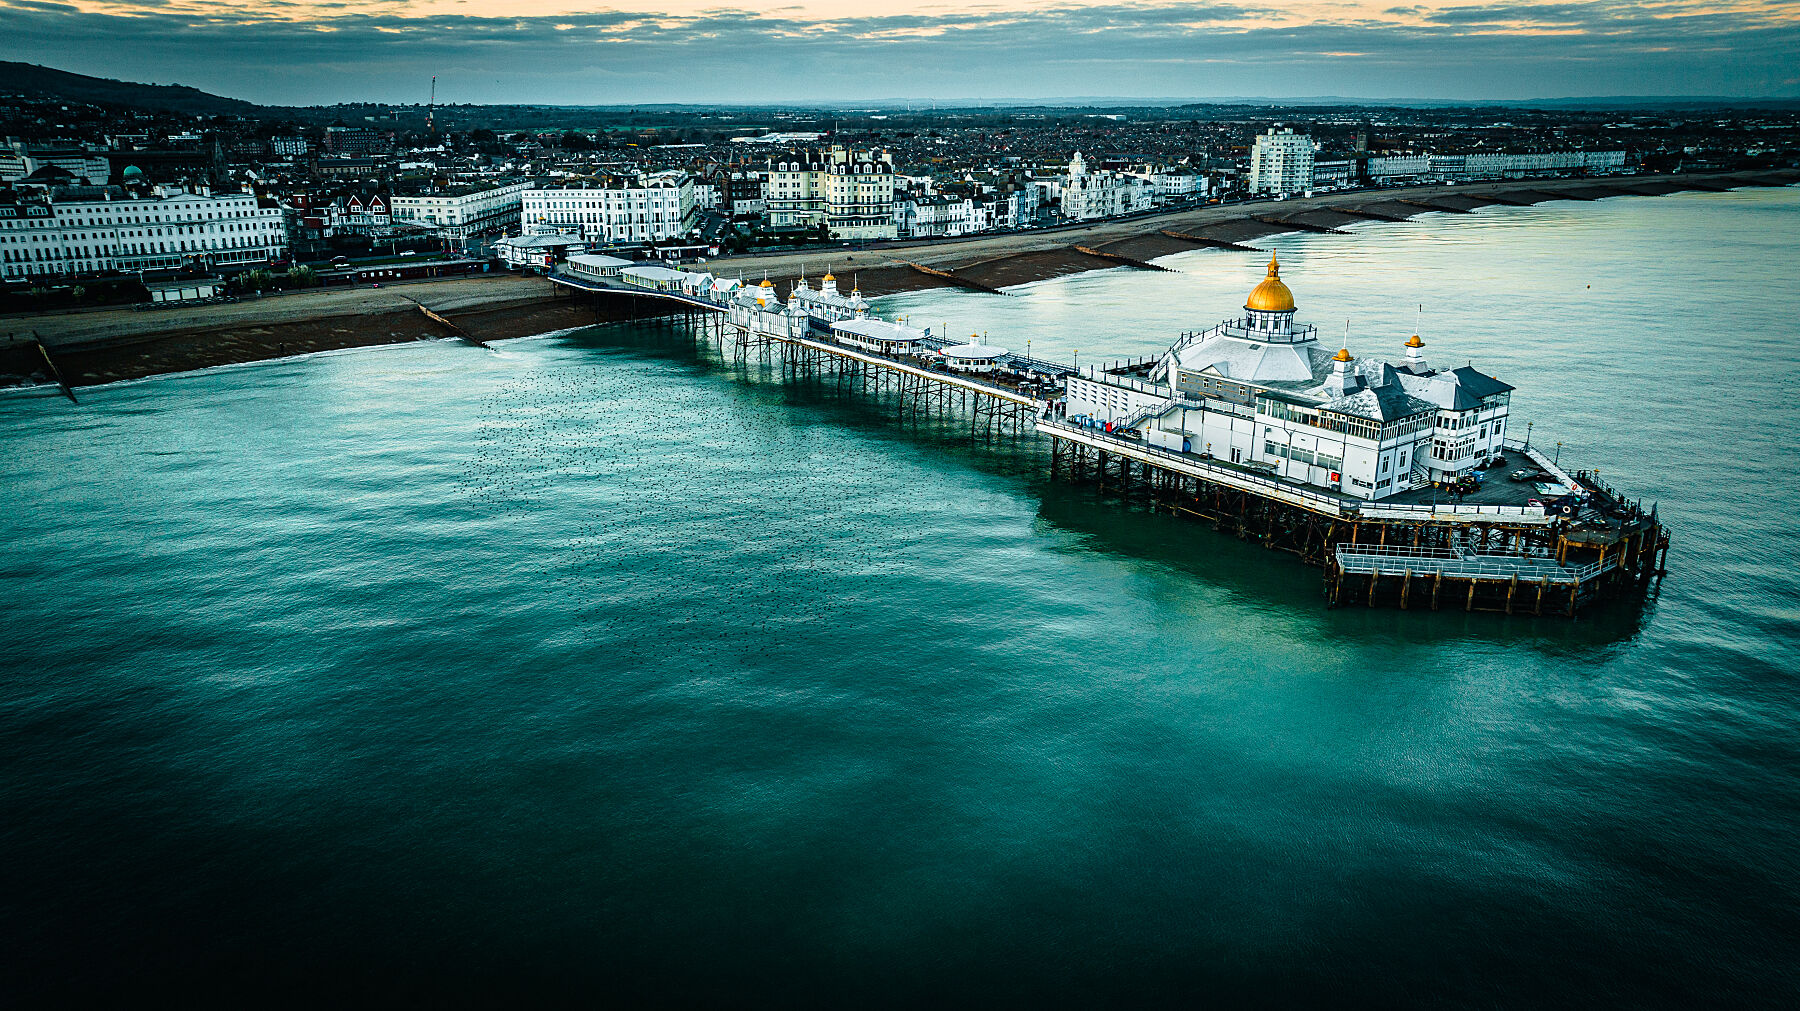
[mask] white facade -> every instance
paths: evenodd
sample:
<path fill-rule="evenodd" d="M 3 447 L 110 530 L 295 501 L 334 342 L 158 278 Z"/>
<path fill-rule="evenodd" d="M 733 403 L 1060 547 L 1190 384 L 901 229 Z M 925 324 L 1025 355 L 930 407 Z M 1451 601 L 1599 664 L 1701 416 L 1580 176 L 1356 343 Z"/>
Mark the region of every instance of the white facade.
<path fill-rule="evenodd" d="M 1187 169 L 1153 171 L 1147 176 L 1153 187 L 1153 201 L 1159 205 L 1183 203 L 1205 196 L 1208 191 L 1207 180 L 1198 173 Z"/>
<path fill-rule="evenodd" d="M 589 186 L 574 185 L 558 188 L 527 188 L 521 193 L 522 225 L 527 232 L 575 231 L 590 242 L 610 244 L 644 243 L 684 237 L 693 226 L 696 210 L 693 180 L 684 173 L 672 172 L 631 179 L 616 179 Z"/>
<path fill-rule="evenodd" d="M 777 228 L 826 226 L 833 239 L 867 240 L 896 238 L 898 232 L 895 211 L 895 177 L 889 153 L 878 151 L 857 151 L 839 145 L 823 153 L 790 155 L 769 162 L 765 177 L 764 197 L 770 224 Z"/>
<path fill-rule="evenodd" d="M 1257 135 L 1252 151 L 1248 184 L 1251 193 L 1283 195 L 1298 193 L 1312 187 L 1313 179 L 1314 147 L 1309 135 L 1295 133 L 1291 128 L 1279 130 L 1272 127 L 1266 133 Z"/>
<path fill-rule="evenodd" d="M 1063 216 L 1071 220 L 1085 220 L 1116 216 L 1150 209 L 1154 205 L 1155 185 L 1150 180 L 1137 176 L 1109 171 L 1090 171 L 1078 150 L 1072 157 L 1057 194 Z"/>
<path fill-rule="evenodd" d="M 789 305 L 809 318 L 828 324 L 864 317 L 869 309 L 867 303 L 856 288 L 847 294 L 840 291 L 834 276 L 828 271 L 818 288 L 811 288 L 804 277 L 797 281 L 790 291 Z"/>
<path fill-rule="evenodd" d="M 956 198 L 937 196 L 908 199 L 897 206 L 897 214 L 900 219 L 898 234 L 909 237 L 955 237 L 976 232 L 984 227 L 977 214 L 974 202 L 969 198 Z"/>
<path fill-rule="evenodd" d="M 247 194 L 211 195 L 175 192 L 149 199 L 130 198 L 117 187 L 78 187 L 52 193 L 51 202 L 0 206 L 0 276 L 8 279 L 101 272 L 172 269 L 196 262 L 207 268 L 258 266 L 285 256 L 289 244 L 281 209 L 259 206 L 257 199 Z"/>
<path fill-rule="evenodd" d="M 503 238 L 494 245 L 495 254 L 510 268 L 549 268 L 554 266 L 557 260 L 586 252 L 587 246 L 579 236 L 564 234 L 539 234 Z"/>
<path fill-rule="evenodd" d="M 1484 153 L 1445 155 L 1432 154 L 1382 155 L 1369 158 L 1367 166 L 1368 179 L 1375 184 L 1405 180 L 1433 180 L 1460 181 L 1484 179 L 1520 178 L 1579 172 L 1589 174 L 1618 174 L 1625 169 L 1625 152 L 1565 150 L 1514 154 Z"/>
<path fill-rule="evenodd" d="M 462 238 L 514 228 L 519 226 L 523 194 L 532 187 L 529 182 L 515 182 L 453 194 L 438 194 L 392 197 L 391 207 L 393 218 L 434 227 L 440 236 Z"/>

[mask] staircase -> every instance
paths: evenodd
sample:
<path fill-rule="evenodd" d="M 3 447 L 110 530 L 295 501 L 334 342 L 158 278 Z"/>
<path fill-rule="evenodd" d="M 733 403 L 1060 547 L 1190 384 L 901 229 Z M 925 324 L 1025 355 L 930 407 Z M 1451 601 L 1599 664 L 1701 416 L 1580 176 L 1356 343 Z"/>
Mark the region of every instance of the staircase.
<path fill-rule="evenodd" d="M 1151 417 L 1159 416 L 1174 407 L 1176 402 L 1173 398 L 1162 402 L 1152 403 L 1134 410 L 1121 419 L 1113 423 L 1113 428 L 1115 432 L 1133 429 Z"/>

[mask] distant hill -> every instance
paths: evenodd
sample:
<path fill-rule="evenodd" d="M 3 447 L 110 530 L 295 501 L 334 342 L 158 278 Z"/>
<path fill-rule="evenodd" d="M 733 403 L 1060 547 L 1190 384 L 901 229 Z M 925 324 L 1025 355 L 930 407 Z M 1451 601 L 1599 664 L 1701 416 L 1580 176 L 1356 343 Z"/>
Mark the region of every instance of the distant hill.
<path fill-rule="evenodd" d="M 98 78 L 20 62 L 0 61 L 0 93 L 18 93 L 97 104 L 117 105 L 201 115 L 257 115 L 263 110 L 254 103 L 213 95 L 188 86 L 174 85 L 153 85 Z"/>

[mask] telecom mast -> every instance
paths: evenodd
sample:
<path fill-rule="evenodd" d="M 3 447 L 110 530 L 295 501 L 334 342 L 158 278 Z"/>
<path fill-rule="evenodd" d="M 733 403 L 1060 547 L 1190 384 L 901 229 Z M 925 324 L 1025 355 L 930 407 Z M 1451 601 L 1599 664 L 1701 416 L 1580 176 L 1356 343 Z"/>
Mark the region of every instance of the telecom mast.
<path fill-rule="evenodd" d="M 437 76 L 433 75 L 431 79 L 430 100 L 428 107 L 427 125 L 428 133 L 435 134 L 435 87 Z"/>

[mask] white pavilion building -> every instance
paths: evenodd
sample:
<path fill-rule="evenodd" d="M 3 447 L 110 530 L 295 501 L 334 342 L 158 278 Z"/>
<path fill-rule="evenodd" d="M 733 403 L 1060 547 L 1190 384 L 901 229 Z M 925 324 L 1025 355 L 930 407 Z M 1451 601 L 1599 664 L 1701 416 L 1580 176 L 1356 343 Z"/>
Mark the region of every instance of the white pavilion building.
<path fill-rule="evenodd" d="M 1502 451 L 1512 386 L 1472 368 L 1433 369 L 1417 334 L 1404 344 L 1405 359 L 1395 365 L 1320 344 L 1315 327 L 1295 324 L 1296 303 L 1272 256 L 1266 278 L 1251 291 L 1242 316 L 1185 336 L 1141 374 L 1087 367 L 1069 380 L 1066 412 L 1069 417 L 1087 417 L 1118 432 L 1137 433 L 1152 445 L 1226 462 L 1361 499 L 1379 499 L 1429 482 L 1459 479 Z"/>

